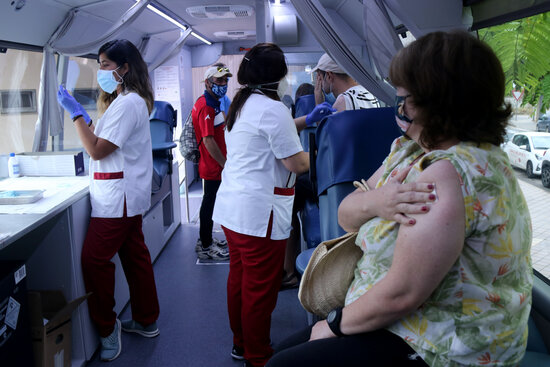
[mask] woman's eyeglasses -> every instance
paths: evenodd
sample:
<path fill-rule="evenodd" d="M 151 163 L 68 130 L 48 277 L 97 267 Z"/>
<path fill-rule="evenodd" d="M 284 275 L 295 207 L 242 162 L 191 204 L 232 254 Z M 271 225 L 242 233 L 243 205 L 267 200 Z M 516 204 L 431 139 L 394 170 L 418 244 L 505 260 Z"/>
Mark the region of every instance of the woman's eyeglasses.
<path fill-rule="evenodd" d="M 229 69 L 226 67 L 218 67 L 217 70 L 219 72 L 229 72 Z"/>

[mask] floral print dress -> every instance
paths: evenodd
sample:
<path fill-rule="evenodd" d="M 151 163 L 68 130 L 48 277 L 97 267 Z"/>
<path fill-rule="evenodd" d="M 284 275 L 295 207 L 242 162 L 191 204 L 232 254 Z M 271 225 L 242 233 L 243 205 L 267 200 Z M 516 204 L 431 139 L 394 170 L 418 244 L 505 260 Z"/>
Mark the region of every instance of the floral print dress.
<path fill-rule="evenodd" d="M 527 341 L 527 323 L 530 310 L 533 279 L 530 255 L 531 223 L 527 205 L 506 155 L 499 147 L 489 144 L 460 143 L 447 150 L 437 150 L 425 154 L 414 141 L 400 137 L 393 142 L 390 155 L 384 160 L 385 172 L 376 187 L 382 186 L 395 171 L 413 165 L 405 182 L 415 181 L 419 174 L 433 162 L 443 159 L 450 160 L 460 177 L 465 209 L 465 243 L 461 254 L 444 279 L 420 308 L 386 328 L 401 337 L 432 367 L 465 366 L 518 366 L 524 354 Z M 353 302 L 384 277 L 391 266 L 399 225 L 395 222 L 376 217 L 365 223 L 359 230 L 356 243 L 365 253 L 357 265 L 354 279 L 347 293 L 346 305 Z"/>

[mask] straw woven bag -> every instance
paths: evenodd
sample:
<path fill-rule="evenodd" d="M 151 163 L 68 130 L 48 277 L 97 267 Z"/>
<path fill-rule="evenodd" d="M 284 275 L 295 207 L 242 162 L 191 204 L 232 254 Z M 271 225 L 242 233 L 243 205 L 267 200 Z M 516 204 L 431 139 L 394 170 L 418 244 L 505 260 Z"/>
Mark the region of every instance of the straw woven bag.
<path fill-rule="evenodd" d="M 352 232 L 338 238 L 323 242 L 316 247 L 304 272 L 300 285 L 298 296 L 302 305 L 306 310 L 319 316 L 324 319 L 330 311 L 335 308 L 344 306 L 345 298 L 349 287 L 354 277 L 354 272 L 357 263 L 363 254 L 362 250 L 354 244 L 358 233 Z"/>

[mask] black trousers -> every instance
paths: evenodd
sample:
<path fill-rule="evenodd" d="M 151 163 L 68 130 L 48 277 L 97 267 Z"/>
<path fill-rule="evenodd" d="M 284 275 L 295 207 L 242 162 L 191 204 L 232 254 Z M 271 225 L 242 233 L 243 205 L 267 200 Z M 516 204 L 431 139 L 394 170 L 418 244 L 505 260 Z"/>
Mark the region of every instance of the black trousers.
<path fill-rule="evenodd" d="M 341 337 L 317 340 L 309 342 L 312 325 L 288 338 L 275 348 L 275 353 L 265 367 L 307 367 L 311 366 L 320 367 L 391 367 L 395 366 L 418 367 L 429 367 L 402 338 L 384 329 L 371 332 Z"/>
<path fill-rule="evenodd" d="M 217 192 L 221 183 L 221 180 L 204 180 L 204 193 L 201 205 L 200 212 L 200 229 L 199 234 L 202 244 L 203 248 L 209 247 L 212 242 L 212 236 L 213 222 L 212 218 L 215 202 Z"/>

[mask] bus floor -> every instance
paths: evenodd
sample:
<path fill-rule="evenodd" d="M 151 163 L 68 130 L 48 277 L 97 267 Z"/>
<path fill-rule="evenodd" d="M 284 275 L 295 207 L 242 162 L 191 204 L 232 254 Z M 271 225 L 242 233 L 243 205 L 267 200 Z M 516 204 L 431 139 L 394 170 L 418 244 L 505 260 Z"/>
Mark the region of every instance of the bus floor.
<path fill-rule="evenodd" d="M 243 366 L 243 361 L 234 361 L 230 355 L 232 344 L 232 333 L 229 326 L 226 302 L 226 284 L 229 268 L 229 264 L 220 264 L 198 265 L 194 249 L 198 235 L 198 223 L 182 223 L 163 250 L 154 265 L 155 278 L 160 306 L 160 315 L 158 321 L 160 333 L 158 337 L 150 339 L 133 334 L 122 333 L 122 352 L 116 360 L 108 363 L 109 367 L 126 366 L 151 367 L 159 366 L 168 367 L 228 367 Z M 296 288 L 279 292 L 278 302 L 272 317 L 271 339 L 275 345 L 295 331 L 307 325 L 307 315 L 299 303 Z M 106 366 L 100 360 L 97 351 L 87 365 L 91 367 Z M 126 320 L 132 316 L 128 305 L 118 317 Z M 215 225 L 214 236 L 221 239 L 224 235 L 219 226 Z"/>

